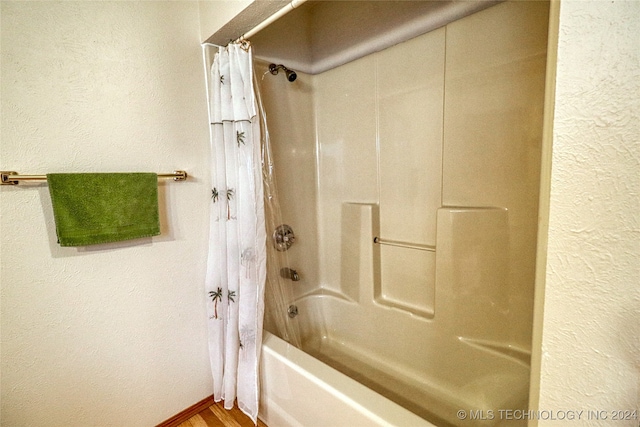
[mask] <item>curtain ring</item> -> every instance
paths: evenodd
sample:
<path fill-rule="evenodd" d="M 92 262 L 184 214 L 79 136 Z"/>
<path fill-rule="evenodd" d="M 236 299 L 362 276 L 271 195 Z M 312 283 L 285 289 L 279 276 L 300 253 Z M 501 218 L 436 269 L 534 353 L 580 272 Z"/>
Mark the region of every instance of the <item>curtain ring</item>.
<path fill-rule="evenodd" d="M 239 41 L 240 46 L 245 52 L 249 52 L 251 45 L 250 41 L 246 40 L 243 38 L 242 37 Z"/>

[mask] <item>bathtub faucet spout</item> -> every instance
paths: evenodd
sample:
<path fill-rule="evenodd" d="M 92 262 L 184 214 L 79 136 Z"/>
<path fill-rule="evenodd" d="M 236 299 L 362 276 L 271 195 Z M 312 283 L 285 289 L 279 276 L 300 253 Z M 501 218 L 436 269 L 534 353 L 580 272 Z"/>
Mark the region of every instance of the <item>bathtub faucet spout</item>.
<path fill-rule="evenodd" d="M 280 274 L 283 278 L 292 280 L 293 281 L 299 281 L 300 277 L 297 271 L 296 270 L 285 267 L 280 270 Z"/>

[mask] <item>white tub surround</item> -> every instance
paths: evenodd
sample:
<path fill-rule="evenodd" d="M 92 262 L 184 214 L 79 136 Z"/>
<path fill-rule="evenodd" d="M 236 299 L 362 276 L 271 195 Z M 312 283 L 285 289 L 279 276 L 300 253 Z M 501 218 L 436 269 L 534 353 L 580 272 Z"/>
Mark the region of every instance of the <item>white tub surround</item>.
<path fill-rule="evenodd" d="M 436 425 L 475 425 L 481 420 L 458 420 L 457 410 L 480 411 L 527 408 L 536 246 L 538 193 L 542 137 L 542 119 L 545 79 L 548 2 L 504 2 L 397 45 L 313 76 L 299 71 L 295 83 L 267 74 L 268 63 L 258 62 L 257 68 L 271 133 L 284 221 L 295 229 L 297 240 L 287 253 L 301 280 L 291 284 L 299 314 L 295 319 L 301 329 L 303 350 Z M 267 38 L 272 27 L 254 36 L 254 49 L 267 56 L 274 40 Z M 305 40 L 293 37 L 289 43 L 280 39 L 280 48 L 301 48 Z"/>

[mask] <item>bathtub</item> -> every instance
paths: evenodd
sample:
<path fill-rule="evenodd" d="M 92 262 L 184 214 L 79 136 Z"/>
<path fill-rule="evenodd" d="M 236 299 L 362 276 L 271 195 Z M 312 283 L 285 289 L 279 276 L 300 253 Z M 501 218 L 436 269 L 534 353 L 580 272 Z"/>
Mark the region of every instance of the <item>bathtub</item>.
<path fill-rule="evenodd" d="M 299 280 L 284 283 L 280 306 L 264 309 L 288 326 L 288 308 L 294 306 L 299 337 L 265 326 L 299 345 L 295 348 L 273 335 L 266 336 L 262 366 L 262 418 L 271 426 L 490 426 L 521 427 L 527 420 L 483 419 L 481 415 L 528 408 L 532 314 L 536 257 L 537 210 L 548 13 L 547 2 L 505 2 L 394 47 L 316 75 L 299 74 L 295 84 L 269 75 L 266 61 L 257 65 L 269 126 L 283 222 L 295 229 L 296 243 L 286 254 L 288 261 L 274 270 L 276 278 L 283 267 L 297 270 Z M 396 61 L 420 57 L 416 51 L 428 56 L 414 78 L 398 79 Z M 504 41 L 495 37 L 497 21 L 505 35 Z M 257 52 L 270 50 L 254 39 Z M 416 113 L 423 121 L 409 120 Z"/>
<path fill-rule="evenodd" d="M 374 426 L 400 426 L 435 427 L 433 425 L 395 403 L 380 395 L 270 333 L 265 330 L 264 334 L 261 365 L 261 393 L 259 418 L 271 427 L 283 427 Z"/>

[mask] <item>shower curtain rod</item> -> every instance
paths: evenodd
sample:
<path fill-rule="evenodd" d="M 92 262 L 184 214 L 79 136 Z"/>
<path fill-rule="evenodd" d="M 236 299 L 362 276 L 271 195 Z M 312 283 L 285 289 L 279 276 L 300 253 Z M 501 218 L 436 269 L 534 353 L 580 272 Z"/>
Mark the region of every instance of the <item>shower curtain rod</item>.
<path fill-rule="evenodd" d="M 16 172 L 12 171 L 2 171 L 0 174 L 0 185 L 17 185 L 21 181 L 46 181 L 48 176 L 44 175 L 20 175 Z M 177 170 L 172 173 L 161 174 L 157 174 L 159 179 L 166 179 L 171 178 L 175 181 L 185 181 L 188 176 L 187 171 Z"/>
<path fill-rule="evenodd" d="M 274 22 L 280 18 L 298 7 L 308 0 L 292 0 L 291 2 L 255 26 L 251 29 L 234 40 L 232 42 L 238 43 L 254 35 Z M 221 47 L 215 44 L 204 42 L 201 46 L 210 46 Z"/>
<path fill-rule="evenodd" d="M 247 32 L 236 39 L 235 41 L 238 42 L 244 39 L 246 39 L 254 35 L 272 23 L 301 5 L 308 0 L 292 0 L 290 3 L 263 21 Z"/>

